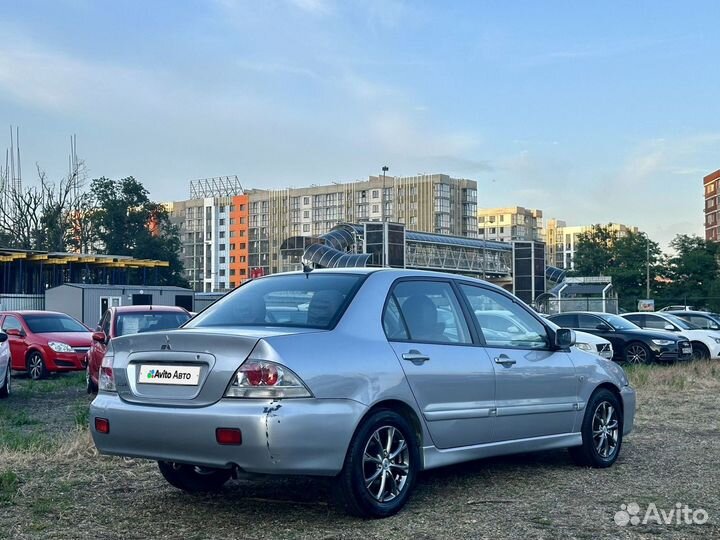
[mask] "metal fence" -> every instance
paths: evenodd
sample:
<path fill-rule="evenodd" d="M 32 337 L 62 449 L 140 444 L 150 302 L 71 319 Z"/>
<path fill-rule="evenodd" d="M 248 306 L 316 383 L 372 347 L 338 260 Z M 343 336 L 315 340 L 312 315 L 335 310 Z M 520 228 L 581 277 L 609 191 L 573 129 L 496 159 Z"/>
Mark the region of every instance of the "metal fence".
<path fill-rule="evenodd" d="M 45 310 L 45 299 L 44 295 L 20 294 L 0 294 L 0 311 L 31 310 Z"/>
<path fill-rule="evenodd" d="M 604 299 L 596 297 L 591 297 L 587 298 L 544 298 L 536 303 L 536 308 L 540 313 L 549 314 L 554 314 L 573 311 L 585 311 L 604 312 L 617 314 L 619 310 L 618 300 L 614 298 Z"/>

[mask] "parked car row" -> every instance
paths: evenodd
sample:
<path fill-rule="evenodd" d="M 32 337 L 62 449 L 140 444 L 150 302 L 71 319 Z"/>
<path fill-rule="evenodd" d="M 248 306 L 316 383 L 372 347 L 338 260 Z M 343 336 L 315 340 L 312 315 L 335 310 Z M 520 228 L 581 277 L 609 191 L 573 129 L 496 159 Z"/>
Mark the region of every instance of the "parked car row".
<path fill-rule="evenodd" d="M 569 312 L 551 315 L 547 318 L 559 326 L 584 331 L 608 340 L 612 343 L 614 351 L 613 359 L 631 364 L 642 364 L 656 362 L 671 362 L 687 360 L 703 360 L 720 358 L 720 323 L 707 313 L 686 311 L 676 312 L 647 312 L 627 313 L 620 315 L 592 312 Z M 692 321 L 703 322 L 701 326 Z"/>
<path fill-rule="evenodd" d="M 86 370 L 88 391 L 96 390 L 99 367 L 108 342 L 112 337 L 129 334 L 176 328 L 188 320 L 191 316 L 184 308 L 169 306 L 127 306 L 108 309 L 95 333 L 73 317 L 60 312 L 23 310 L 0 312 L 0 398 L 5 398 L 10 394 L 11 380 L 11 371 L 24 371 L 34 380 L 41 379 L 52 373 Z"/>

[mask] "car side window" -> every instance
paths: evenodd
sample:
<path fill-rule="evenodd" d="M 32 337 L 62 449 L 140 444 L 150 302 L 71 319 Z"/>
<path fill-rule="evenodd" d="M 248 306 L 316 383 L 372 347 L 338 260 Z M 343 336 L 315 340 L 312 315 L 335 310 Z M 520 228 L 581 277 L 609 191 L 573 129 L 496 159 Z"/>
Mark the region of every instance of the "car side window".
<path fill-rule="evenodd" d="M 703 329 L 711 329 L 713 325 L 712 321 L 708 318 L 697 316 L 690 316 L 688 317 L 681 317 L 687 320 L 691 323 L 696 325 Z"/>
<path fill-rule="evenodd" d="M 558 314 L 560 315 L 555 315 L 549 318 L 552 322 L 561 327 L 566 328 L 575 328 L 577 323 L 575 315 L 569 314 Z"/>
<path fill-rule="evenodd" d="M 101 322 L 100 327 L 101 331 L 106 335 L 104 336 L 110 336 L 110 319 L 111 319 L 109 310 L 107 310 Z"/>
<path fill-rule="evenodd" d="M 399 306 L 394 294 L 391 294 L 388 300 L 383 316 L 383 327 L 388 340 L 399 340 L 403 341 L 409 339 L 407 330 L 401 316 Z"/>
<path fill-rule="evenodd" d="M 625 318 L 631 322 L 642 328 L 645 324 L 645 322 L 646 316 L 642 315 L 628 315 L 623 318 Z"/>
<path fill-rule="evenodd" d="M 581 330 L 598 330 L 599 325 L 603 324 L 603 321 L 596 317 L 591 315 L 583 314 L 578 314 L 578 324 L 577 328 Z"/>
<path fill-rule="evenodd" d="M 427 343 L 444 343 L 467 344 L 472 342 L 468 326 L 452 287 L 448 282 L 412 280 L 399 282 L 394 288 L 392 293 L 395 298 L 411 341 Z"/>
<path fill-rule="evenodd" d="M 3 322 L 2 331 L 6 331 L 11 329 L 20 330 L 22 329 L 22 325 L 16 317 L 8 315 Z"/>
<path fill-rule="evenodd" d="M 465 295 L 488 346 L 507 348 L 532 349 L 548 349 L 549 343 L 546 327 L 523 308 L 504 295 L 481 287 L 463 284 L 459 286 Z"/>
<path fill-rule="evenodd" d="M 647 328 L 664 330 L 666 325 L 670 323 L 659 317 L 651 315 L 645 315 L 645 322 L 643 327 Z"/>

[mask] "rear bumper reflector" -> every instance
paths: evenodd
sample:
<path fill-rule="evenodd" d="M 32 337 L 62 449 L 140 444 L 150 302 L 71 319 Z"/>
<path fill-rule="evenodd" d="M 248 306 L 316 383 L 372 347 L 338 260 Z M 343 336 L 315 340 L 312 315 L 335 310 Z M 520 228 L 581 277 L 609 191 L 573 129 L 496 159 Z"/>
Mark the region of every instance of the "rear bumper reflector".
<path fill-rule="evenodd" d="M 218 444 L 225 445 L 242 445 L 242 434 L 240 429 L 234 428 L 216 428 L 216 440 Z"/>

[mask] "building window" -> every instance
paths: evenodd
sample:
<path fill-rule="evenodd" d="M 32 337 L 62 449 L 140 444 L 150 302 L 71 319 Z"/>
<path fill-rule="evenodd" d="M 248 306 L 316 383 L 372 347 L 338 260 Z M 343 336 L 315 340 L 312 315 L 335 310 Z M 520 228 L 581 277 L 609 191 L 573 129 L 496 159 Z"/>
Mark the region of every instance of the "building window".
<path fill-rule="evenodd" d="M 239 258 L 239 262 L 244 263 L 246 262 L 246 257 L 244 256 L 240 256 Z"/>
<path fill-rule="evenodd" d="M 222 218 L 220 219 L 219 220 L 219 225 L 221 226 L 225 225 L 225 220 L 226 219 Z"/>
<path fill-rule="evenodd" d="M 232 276 L 234 276 L 236 274 L 236 270 L 234 269 L 230 269 L 229 275 Z"/>
<path fill-rule="evenodd" d="M 219 231 L 219 238 L 225 238 L 225 232 L 223 231 Z"/>
<path fill-rule="evenodd" d="M 224 213 L 225 211 L 225 206 L 220 206 L 219 209 L 219 213 Z"/>
<path fill-rule="evenodd" d="M 375 199 L 379 198 L 379 190 L 373 190 L 372 193 L 372 198 Z"/>
<path fill-rule="evenodd" d="M 304 210 L 306 211 L 303 211 L 303 217 L 304 219 L 308 219 L 310 216 L 310 214 L 308 210 Z"/>
<path fill-rule="evenodd" d="M 225 275 L 225 269 L 220 269 L 219 271 L 219 275 L 224 277 Z"/>
<path fill-rule="evenodd" d="M 245 217 L 241 217 L 240 220 L 240 224 L 244 224 L 246 223 L 246 219 Z"/>
<path fill-rule="evenodd" d="M 308 224 L 303 224 L 303 232 L 310 232 L 310 225 Z"/>
<path fill-rule="evenodd" d="M 219 247 L 219 251 L 225 251 L 226 247 L 225 244 L 220 244 Z"/>
<path fill-rule="evenodd" d="M 303 205 L 310 205 L 310 198 L 311 197 L 307 196 L 303 198 Z"/>
<path fill-rule="evenodd" d="M 220 264 L 224 264 L 226 261 L 226 257 L 222 256 L 223 257 L 219 257 L 219 262 Z"/>
<path fill-rule="evenodd" d="M 377 204 L 373 204 L 372 207 L 372 212 L 374 213 L 378 213 L 379 211 L 379 205 Z"/>
<path fill-rule="evenodd" d="M 246 248 L 246 243 L 240 243 L 239 245 L 239 249 L 241 250 L 245 250 Z"/>

